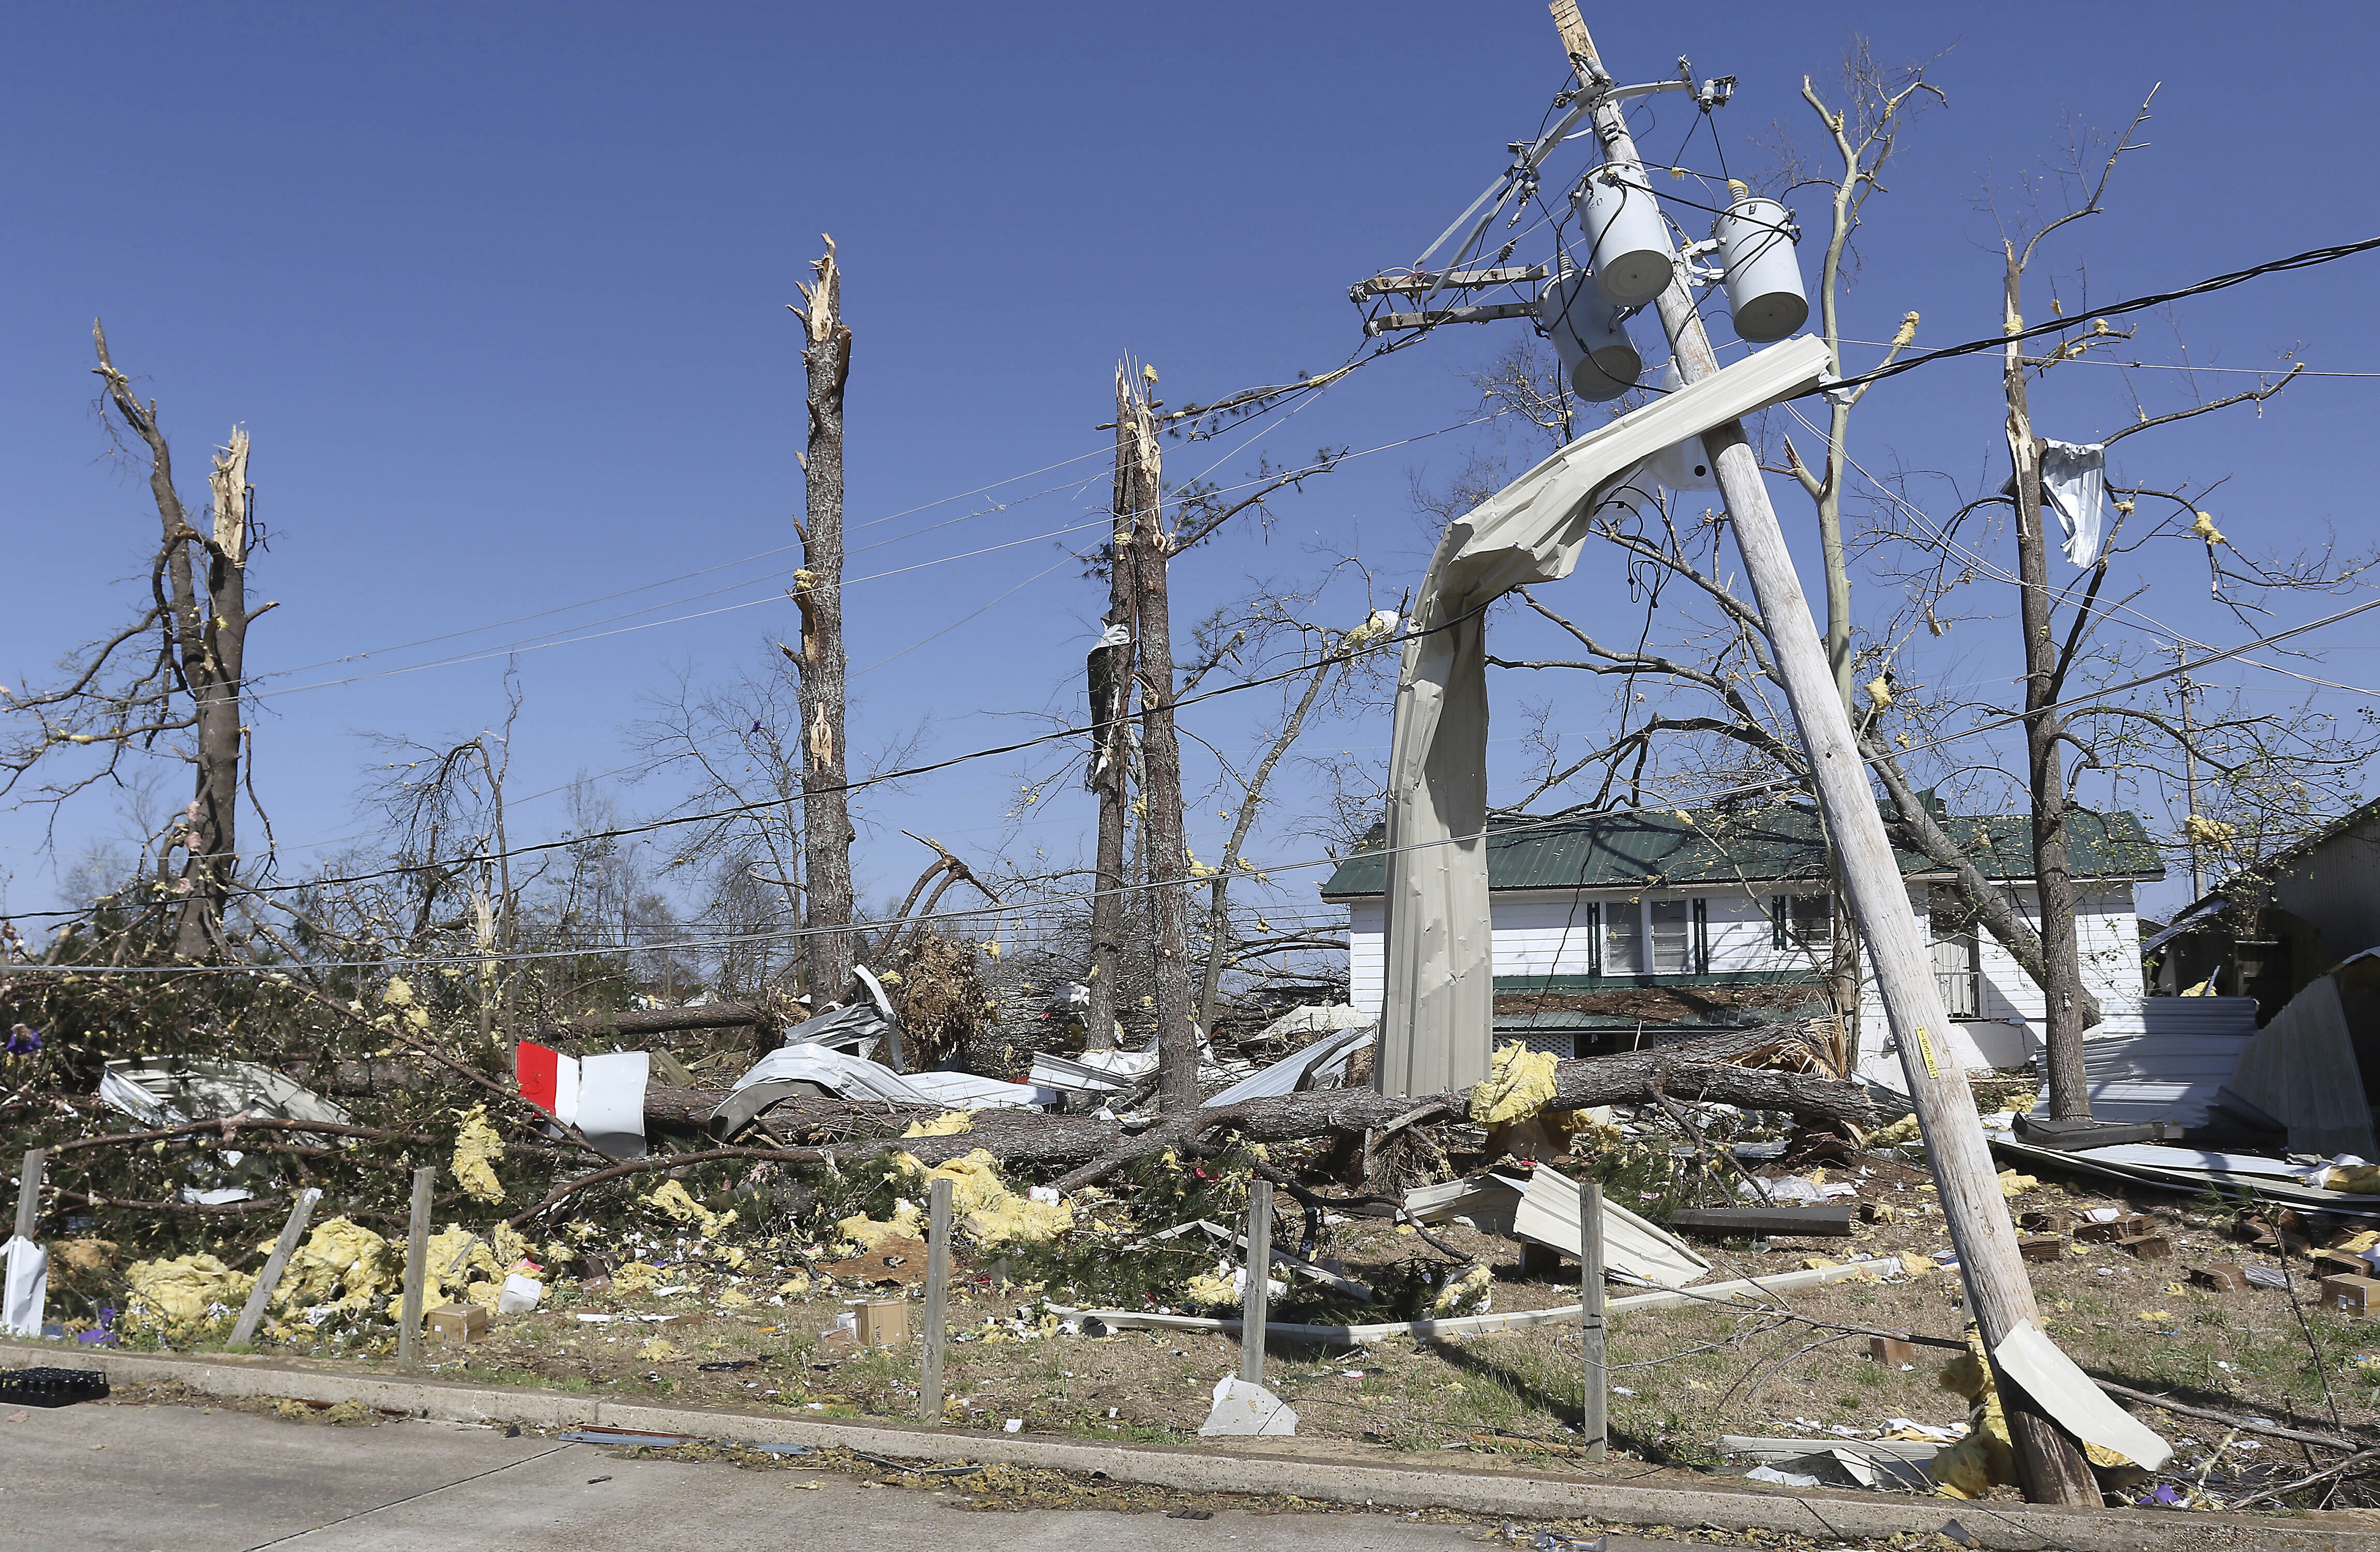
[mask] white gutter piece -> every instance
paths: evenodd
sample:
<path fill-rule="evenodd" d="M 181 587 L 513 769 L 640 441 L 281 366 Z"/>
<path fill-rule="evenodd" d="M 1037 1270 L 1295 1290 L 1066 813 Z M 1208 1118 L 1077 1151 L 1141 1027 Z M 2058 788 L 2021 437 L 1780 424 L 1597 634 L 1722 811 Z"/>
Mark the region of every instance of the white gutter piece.
<path fill-rule="evenodd" d="M 1470 1336 L 1547 1324 L 1577 1322 L 1584 1305 L 1572 1303 L 1542 1309 L 1414 1321 L 1347 1326 L 1314 1326 L 1268 1322 L 1267 1340 L 1299 1340 L 1348 1347 L 1400 1338 L 1417 1340 Z M 1716 1283 L 1694 1289 L 1662 1289 L 1606 1299 L 1607 1315 L 1694 1303 L 1724 1303 L 1855 1278 L 1885 1276 L 1900 1270 L 1898 1260 L 1872 1259 L 1819 1268 L 1802 1269 L 1764 1278 Z M 1073 1308 L 1052 1305 L 1050 1310 L 1065 1320 L 1098 1323 L 1111 1328 L 1148 1328 L 1223 1333 L 1240 1331 L 1241 1320 L 1145 1312 Z"/>

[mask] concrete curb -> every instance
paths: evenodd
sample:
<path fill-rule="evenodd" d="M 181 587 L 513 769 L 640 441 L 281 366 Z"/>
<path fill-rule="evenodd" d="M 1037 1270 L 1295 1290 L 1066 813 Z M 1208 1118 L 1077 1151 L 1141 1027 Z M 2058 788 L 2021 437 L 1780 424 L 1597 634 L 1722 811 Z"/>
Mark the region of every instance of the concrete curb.
<path fill-rule="evenodd" d="M 1585 1518 L 1607 1523 L 1781 1531 L 1843 1541 L 1937 1532 L 1955 1520 L 1977 1546 L 2010 1552 L 2207 1552 L 2247 1546 L 2284 1552 L 2380 1552 L 2380 1534 L 2361 1517 L 2302 1515 L 2290 1520 L 2121 1510 L 2010 1508 L 1838 1491 L 1710 1490 L 1541 1475 L 1498 1466 L 1453 1470 L 1299 1456 L 1289 1440 L 1233 1454 L 1195 1446 L 1104 1443 L 821 1420 L 732 1409 L 651 1405 L 531 1388 L 487 1388 L 430 1378 L 385 1378 L 290 1366 L 234 1355 L 153 1355 L 0 1341 L 0 1364 L 103 1369 L 118 1382 L 175 1382 L 211 1395 L 343 1401 L 448 1421 L 520 1423 L 540 1427 L 612 1427 L 849 1449 L 902 1459 L 1038 1467 L 1180 1490 L 1294 1496 L 1308 1499 L 1415 1509 L 1436 1507 L 1514 1519 Z"/>

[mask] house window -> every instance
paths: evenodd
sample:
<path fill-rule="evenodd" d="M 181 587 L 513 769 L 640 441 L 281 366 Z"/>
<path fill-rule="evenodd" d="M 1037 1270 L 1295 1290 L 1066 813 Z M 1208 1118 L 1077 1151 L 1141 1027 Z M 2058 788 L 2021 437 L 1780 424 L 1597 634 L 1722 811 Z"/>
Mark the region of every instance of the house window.
<path fill-rule="evenodd" d="M 1929 893 L 1929 913 L 1934 962 L 1938 986 L 1948 1014 L 1954 1019 L 1974 1019 L 1982 1017 L 1980 945 L 1975 915 L 1971 905 L 1954 890 L 1937 887 Z"/>
<path fill-rule="evenodd" d="M 1602 906 L 1601 960 L 1597 973 L 1613 976 L 1705 974 L 1710 968 L 1706 903 L 1701 897 L 1645 902 L 1611 901 Z"/>
<path fill-rule="evenodd" d="M 1616 901 L 1609 903 L 1604 913 L 1602 973 L 1612 976 L 1634 976 L 1645 973 L 1643 951 L 1641 904 L 1635 902 Z"/>
<path fill-rule="evenodd" d="M 1830 896 L 1820 894 L 1771 897 L 1772 945 L 1775 949 L 1831 955 L 1833 944 L 1833 903 Z"/>
<path fill-rule="evenodd" d="M 1690 901 L 1682 899 L 1652 902 L 1649 908 L 1652 972 L 1658 975 L 1673 975 L 1693 973 L 1693 936 Z"/>

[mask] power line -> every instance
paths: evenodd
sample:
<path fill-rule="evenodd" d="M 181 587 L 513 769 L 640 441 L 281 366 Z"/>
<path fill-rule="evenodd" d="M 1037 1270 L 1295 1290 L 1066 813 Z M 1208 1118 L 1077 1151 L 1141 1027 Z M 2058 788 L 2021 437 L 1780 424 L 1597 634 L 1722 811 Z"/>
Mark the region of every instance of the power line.
<path fill-rule="evenodd" d="M 1880 382 L 1934 361 L 2002 348 L 2013 342 L 2081 327 L 2091 319 L 2122 315 L 2233 286 L 2267 274 L 2313 267 L 2380 248 L 2380 236 L 2359 241 L 2316 249 L 2216 276 L 2177 289 L 2088 310 L 2082 317 L 2063 318 L 1991 337 L 1972 340 L 1907 358 L 1861 375 L 1832 380 L 1793 397 L 1827 394 Z"/>
<path fill-rule="evenodd" d="M 621 839 L 688 824 L 703 823 L 779 806 L 781 800 L 771 799 L 655 820 L 492 852 L 478 852 L 443 863 L 402 864 L 354 874 L 282 884 L 249 886 L 255 893 L 277 893 L 365 882 L 413 873 L 453 868 L 572 848 L 601 841 Z M 1010 754 L 1068 738 L 1085 736 L 1097 731 L 1091 724 L 1066 727 L 1022 740 L 979 749 L 834 785 L 807 789 L 814 794 L 848 793 L 938 771 L 978 759 Z M 1308 663 L 1283 672 L 1183 697 L 1174 703 L 1176 709 L 1312 673 L 1315 665 Z M 1392 649 L 1401 651 L 1410 634 L 1359 646 L 1342 656 L 1345 661 Z M 1419 634 L 1425 635 L 1450 628 L 1479 612 L 1475 610 Z M 20 913 L 24 918 L 82 915 L 85 912 Z"/>
<path fill-rule="evenodd" d="M 2078 356 L 2028 358 L 2034 363 L 2082 364 L 2133 370 L 2160 370 L 2196 373 L 2225 373 L 2274 377 L 2292 375 L 2291 369 L 2281 367 L 2227 367 L 2178 362 L 2152 362 Z M 2341 370 L 2317 370 L 2296 366 L 2292 374 L 2298 378 L 2380 379 L 2380 371 Z M 1892 342 L 1843 338 L 1840 343 L 1888 348 Z M 2097 314 L 2088 314 L 2073 321 L 2082 322 Z"/>
<path fill-rule="evenodd" d="M 608 952 L 653 952 L 793 940 L 830 931 L 845 932 L 892 926 L 889 919 L 666 942 L 585 947 L 501 955 L 398 956 L 359 961 L 293 963 L 291 969 L 370 968 L 391 964 L 473 964 L 484 962 L 538 961 Z M 1923 751 L 2051 711 L 2066 709 L 2098 697 L 2168 679 L 2380 608 L 2378 598 L 2260 638 L 2193 659 L 2027 712 L 2011 713 L 1955 734 L 1912 745 L 1910 752 Z M 208 973 L 273 973 L 273 965 L 100 966 L 10 964 L 11 973 L 46 970 L 86 976 Z M 1366 848 L 1357 855 L 1390 855 L 1575 823 L 1573 815 L 1505 822 L 1483 831 L 1391 847 Z M 963 908 L 905 919 L 908 922 L 953 920 L 1051 909 L 1111 891 L 1093 890 L 1047 897 L 1029 905 L 1002 904 Z M 768 805 L 745 805 L 706 815 L 689 816 L 508 851 L 504 856 L 542 852 L 744 812 Z M 981 750 L 906 772 L 890 773 L 846 785 L 856 788 L 1092 731 L 1088 727 L 1068 729 L 996 749 Z M 1262 865 L 1241 864 L 1243 874 L 1266 876 L 1336 865 L 1347 859 L 1329 855 Z M 1704 801 L 1774 792 L 1799 782 L 1789 777 L 1716 789 L 1702 795 Z M 1184 698 L 1182 706 L 1311 673 L 1311 664 L 1288 672 Z M 362 881 L 441 865 L 407 865 L 347 878 L 273 888 L 284 890 Z M 1186 875 L 1120 886 L 1120 893 L 1201 882 L 1199 875 Z M 1666 803 L 1639 803 L 1597 811 L 1604 816 L 1673 811 Z M 1412 634 L 1356 651 L 1402 648 Z M 1479 612 L 1472 611 L 1420 635 L 1451 628 Z M 88 913 L 20 913 L 22 919 Z"/>

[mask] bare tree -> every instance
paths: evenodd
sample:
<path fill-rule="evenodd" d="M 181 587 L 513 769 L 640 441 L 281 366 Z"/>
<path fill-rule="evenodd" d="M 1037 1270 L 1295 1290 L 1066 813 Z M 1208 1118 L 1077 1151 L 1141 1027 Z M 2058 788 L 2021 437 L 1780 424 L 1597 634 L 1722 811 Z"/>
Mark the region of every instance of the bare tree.
<path fill-rule="evenodd" d="M 850 367 L 852 332 L 842 317 L 842 276 L 833 242 L 827 236 L 825 254 L 813 263 L 814 284 L 801 288 L 806 307 L 793 309 L 806 329 L 808 428 L 805 468 L 807 527 L 796 523 L 805 558 L 791 591 L 800 615 L 800 649 L 783 649 L 799 671 L 805 794 L 808 924 L 814 930 L 807 941 L 811 989 L 822 1000 L 841 999 L 852 983 L 856 944 L 852 932 L 854 892 L 850 855 L 854 836 L 847 796 L 846 661 L 842 608 L 844 392 Z"/>
<path fill-rule="evenodd" d="M 2095 756 L 2074 733 L 2075 712 L 2066 707 L 2069 677 L 2106 612 L 2101 595 L 2113 540 L 2095 560 L 2081 597 L 2051 587 L 2048 540 L 2043 524 L 2043 458 L 2046 446 L 2035 433 L 2028 392 L 2034 377 L 2121 335 L 2098 319 L 2080 337 L 2062 341 L 2045 358 L 2029 357 L 2017 334 L 2026 326 L 2023 284 L 2044 241 L 2068 225 L 2104 212 L 2108 182 L 2149 115 L 2146 100 L 2092 176 L 2090 147 L 2080 141 L 2070 145 L 2058 180 L 2084 197 L 2026 234 L 2032 199 L 1999 204 L 2003 328 L 2010 337 L 2004 348 L 2002 380 L 2019 569 L 2018 598 L 2024 670 L 2023 710 L 2035 887 L 2038 893 L 2051 1109 L 2059 1119 L 2089 1119 L 2091 1112 L 2082 1049 L 2086 1015 L 2068 833 L 2071 782 L 2063 750 L 2072 746 L 2088 764 Z M 2137 432 L 2242 403 L 2261 404 L 2286 384 L 2282 381 L 2136 422 L 2101 440 L 2104 446 Z M 2062 631 L 2057 617 L 2061 601 L 2070 605 Z"/>
<path fill-rule="evenodd" d="M 32 800 L 54 806 L 98 782 L 117 780 L 126 756 L 164 747 L 193 767 L 195 795 L 169 836 L 168 848 L 186 855 L 164 904 L 173 918 L 172 952 L 188 960 L 214 959 L 227 951 L 225 920 L 237 875 L 237 817 L 248 736 L 243 715 L 245 645 L 249 625 L 275 604 L 247 605 L 249 551 L 261 537 L 252 522 L 249 434 L 237 426 L 212 462 L 210 522 L 203 530 L 193 524 L 174 482 L 170 451 L 153 400 L 144 403 L 111 359 L 103 328 L 94 321 L 93 341 L 103 385 L 103 419 L 115 435 L 128 432 L 139 447 L 118 447 L 144 462 L 163 535 L 149 569 L 149 602 L 130 624 L 68 660 L 59 686 L 10 697 L 9 707 L 29 725 L 0 756 L 0 794 L 11 793 L 34 767 L 57 753 L 92 746 L 102 758 L 45 782 Z"/>
<path fill-rule="evenodd" d="M 1192 875 L 1204 878 L 1208 886 L 1207 957 L 1199 994 L 1199 1023 L 1211 1031 L 1216 1025 L 1219 995 L 1225 974 L 1256 960 L 1302 952 L 1319 940 L 1300 932 L 1276 933 L 1259 918 L 1260 938 L 1246 938 L 1235 928 L 1230 891 L 1234 878 L 1264 879 L 1245 855 L 1249 838 L 1271 797 L 1269 784 L 1276 770 L 1321 709 L 1327 711 L 1334 675 L 1344 692 L 1347 680 L 1368 670 L 1377 680 L 1382 660 L 1358 656 L 1365 645 L 1392 634 L 1397 619 L 1390 612 L 1373 612 L 1353 628 L 1340 629 L 1305 621 L 1300 609 L 1320 587 L 1295 595 L 1276 588 L 1263 588 L 1243 611 L 1220 611 L 1198 633 L 1209 661 L 1220 658 L 1218 648 L 1245 649 L 1261 662 L 1286 656 L 1305 673 L 1284 685 L 1283 712 L 1262 736 L 1254 763 L 1245 770 L 1210 746 L 1229 807 L 1217 811 L 1232 821 L 1232 833 L 1215 865 L 1192 865 Z M 1286 653 L 1276 652 L 1276 643 L 1286 643 Z"/>

